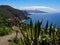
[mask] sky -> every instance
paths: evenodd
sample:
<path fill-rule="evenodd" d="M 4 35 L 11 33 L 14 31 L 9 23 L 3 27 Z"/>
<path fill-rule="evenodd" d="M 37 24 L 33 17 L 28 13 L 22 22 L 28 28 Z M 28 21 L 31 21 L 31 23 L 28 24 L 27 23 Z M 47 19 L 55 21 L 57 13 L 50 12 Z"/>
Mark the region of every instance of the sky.
<path fill-rule="evenodd" d="M 60 5 L 59 7 L 60 3 L 60 0 L 0 0 L 0 5 L 9 5 L 13 7 L 18 9 L 29 8 L 30 10 L 31 6 L 33 8 L 39 8 L 39 6 L 41 10 L 41 8 L 44 9 L 42 8 L 49 10 L 50 9 L 51 10 L 55 10 L 53 11 L 57 10 L 60 11 Z"/>

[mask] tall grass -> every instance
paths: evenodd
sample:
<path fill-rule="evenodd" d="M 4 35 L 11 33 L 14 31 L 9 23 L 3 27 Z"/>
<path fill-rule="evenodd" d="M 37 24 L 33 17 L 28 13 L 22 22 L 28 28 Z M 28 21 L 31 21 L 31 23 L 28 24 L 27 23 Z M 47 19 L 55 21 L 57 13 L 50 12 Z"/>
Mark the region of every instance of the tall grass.
<path fill-rule="evenodd" d="M 54 24 L 51 23 L 50 27 L 47 25 L 49 25 L 47 20 L 47 22 L 45 28 L 43 28 L 41 27 L 42 23 L 43 22 L 38 20 L 38 22 L 35 22 L 35 26 L 33 26 L 33 24 L 32 20 L 30 20 L 30 24 L 28 26 L 27 24 L 23 25 L 24 29 L 23 27 L 21 31 L 22 37 L 20 37 L 20 45 L 60 45 L 60 29 L 59 29 L 52 25 Z"/>

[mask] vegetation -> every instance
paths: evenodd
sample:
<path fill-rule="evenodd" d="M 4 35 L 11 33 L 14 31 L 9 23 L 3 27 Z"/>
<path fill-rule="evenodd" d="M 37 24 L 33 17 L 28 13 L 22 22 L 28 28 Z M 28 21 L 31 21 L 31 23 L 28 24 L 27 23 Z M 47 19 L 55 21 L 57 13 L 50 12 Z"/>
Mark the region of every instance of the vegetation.
<path fill-rule="evenodd" d="M 13 25 L 17 26 L 19 24 L 20 25 L 19 21 L 20 22 L 17 18 L 15 20 L 11 20 L 5 19 L 4 18 L 0 20 L 0 36 L 2 36 L 10 34 L 14 32 L 14 29 L 13 31 L 12 26 L 15 26 Z"/>
<path fill-rule="evenodd" d="M 0 5 L 0 36 L 6 35 L 12 33 L 13 31 L 12 27 L 13 25 L 17 26 L 19 24 L 20 25 L 19 21 L 20 23 L 20 20 L 27 18 L 28 17 L 24 14 L 26 13 L 22 11 L 14 8 L 10 6 L 6 5 Z"/>
<path fill-rule="evenodd" d="M 14 31 L 10 28 L 5 26 L 1 27 L 0 28 L 0 36 L 2 36 L 7 35 L 12 33 Z"/>
<path fill-rule="evenodd" d="M 21 21 L 17 21 L 19 20 L 26 19 L 28 17 L 24 14 L 28 12 L 25 11 L 25 12 L 14 8 L 10 6 L 6 5 L 0 5 L 0 36 L 10 34 L 8 33 L 12 33 L 12 26 L 14 25 L 18 26 L 16 25 Z"/>
<path fill-rule="evenodd" d="M 38 22 L 35 22 L 35 26 L 33 26 L 32 20 L 30 20 L 30 24 L 29 25 L 27 24 L 23 25 L 23 27 L 21 31 L 22 37 L 19 38 L 19 43 L 15 43 L 14 41 L 10 42 L 10 45 L 16 44 L 17 45 L 60 45 L 60 29 L 55 27 L 52 23 L 49 28 L 48 25 L 48 20 L 45 27 L 46 28 L 43 28 L 41 27 L 42 23 L 43 22 L 38 20 Z M 17 41 L 16 39 L 15 41 Z"/>
<path fill-rule="evenodd" d="M 31 19 L 30 20 L 30 24 L 21 23 L 20 20 L 27 18 L 25 14 L 26 13 L 28 12 L 24 12 L 20 10 L 12 8 L 12 7 L 5 5 L 6 6 L 2 5 L 0 7 L 0 36 L 6 35 L 12 33 L 13 31 L 12 30 L 12 26 L 14 26 L 14 25 L 18 27 L 20 27 L 20 29 L 22 36 L 20 38 L 16 38 L 9 40 L 10 44 L 11 45 L 60 45 L 60 29 L 59 28 L 55 28 L 57 27 L 55 26 L 51 23 L 50 27 L 47 25 L 49 25 L 47 20 L 47 22 L 45 27 L 43 27 L 45 28 L 41 27 L 43 21 L 39 21 L 39 19 L 37 23 L 36 21 L 34 26 L 33 23 Z"/>
<path fill-rule="evenodd" d="M 3 19 L 1 20 L 0 21 L 0 36 L 2 36 L 10 34 L 13 32 L 14 32 L 12 28 L 11 28 L 13 24 L 12 21 L 6 20 L 7 19 Z"/>

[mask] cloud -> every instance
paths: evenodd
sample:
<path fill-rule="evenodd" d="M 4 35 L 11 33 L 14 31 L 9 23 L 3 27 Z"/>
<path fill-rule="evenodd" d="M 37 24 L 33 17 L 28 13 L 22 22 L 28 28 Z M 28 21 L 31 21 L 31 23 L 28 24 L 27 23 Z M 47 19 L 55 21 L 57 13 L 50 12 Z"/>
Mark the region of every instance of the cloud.
<path fill-rule="evenodd" d="M 28 6 L 24 7 L 20 7 L 19 9 L 24 10 L 39 10 L 49 12 L 58 12 L 60 10 L 57 9 L 45 6 Z"/>

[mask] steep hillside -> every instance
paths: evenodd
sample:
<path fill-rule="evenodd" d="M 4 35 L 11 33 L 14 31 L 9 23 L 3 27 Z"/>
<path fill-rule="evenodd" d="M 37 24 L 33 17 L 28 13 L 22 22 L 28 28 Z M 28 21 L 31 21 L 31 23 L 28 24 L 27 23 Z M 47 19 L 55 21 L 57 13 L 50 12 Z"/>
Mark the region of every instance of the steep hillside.
<path fill-rule="evenodd" d="M 22 11 L 14 8 L 10 6 L 6 5 L 0 5 L 0 20 L 3 19 L 8 19 L 12 20 L 17 18 L 21 20 L 26 19 L 28 17 L 24 14 L 26 13 Z"/>

